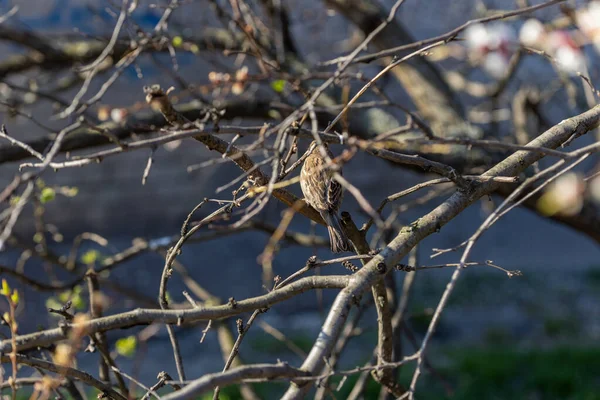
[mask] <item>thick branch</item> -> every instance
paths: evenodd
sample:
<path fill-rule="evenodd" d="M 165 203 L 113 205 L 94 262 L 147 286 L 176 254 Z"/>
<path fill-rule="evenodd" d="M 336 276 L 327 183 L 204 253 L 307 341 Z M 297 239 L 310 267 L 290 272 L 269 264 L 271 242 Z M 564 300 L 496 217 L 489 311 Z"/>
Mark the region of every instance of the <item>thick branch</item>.
<path fill-rule="evenodd" d="M 221 319 L 264 308 L 269 307 L 312 289 L 344 288 L 350 279 L 346 276 L 315 276 L 300 279 L 280 289 L 274 290 L 264 295 L 213 307 L 178 310 L 144 309 L 138 309 L 123 313 L 91 320 L 84 323 L 18 336 L 16 340 L 18 351 L 21 351 L 37 347 L 44 347 L 67 338 L 70 328 L 76 327 L 82 329 L 89 334 L 155 323 L 173 324 L 196 321 Z M 6 354 L 12 350 L 11 338 L 0 341 L 0 353 Z"/>
<path fill-rule="evenodd" d="M 164 400 L 173 400 L 196 399 L 202 394 L 213 389 L 213 388 L 235 384 L 247 379 L 261 379 L 268 380 L 278 378 L 292 378 L 310 376 L 307 372 L 292 367 L 284 363 L 278 364 L 257 364 L 239 367 L 223 372 L 219 372 L 205 375 L 201 378 L 194 381 L 178 391 L 160 398 Z"/>
<path fill-rule="evenodd" d="M 502 184 L 493 180 L 476 185 L 466 191 L 459 190 L 433 210 L 404 229 L 377 255 L 364 267 L 354 275 L 348 286 L 336 297 L 319 336 L 301 368 L 317 375 L 323 367 L 324 361 L 331 352 L 340 334 L 354 299 L 360 296 L 387 273 L 415 246 L 426 237 L 440 229 L 478 199 L 495 191 Z M 542 134 L 527 145 L 533 147 L 541 147 L 556 148 L 571 138 L 575 138 L 598 126 L 600 119 L 600 105 L 575 117 L 563 121 Z M 486 172 L 483 176 L 516 176 L 544 156 L 526 151 L 518 151 L 513 154 Z M 311 385 L 300 386 L 292 384 L 283 398 L 288 400 L 302 398 Z"/>

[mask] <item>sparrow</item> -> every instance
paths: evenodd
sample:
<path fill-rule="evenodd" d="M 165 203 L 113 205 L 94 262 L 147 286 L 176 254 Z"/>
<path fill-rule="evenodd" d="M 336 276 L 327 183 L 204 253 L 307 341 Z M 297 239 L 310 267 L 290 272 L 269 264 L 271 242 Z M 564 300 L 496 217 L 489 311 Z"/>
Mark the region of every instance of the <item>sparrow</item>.
<path fill-rule="evenodd" d="M 333 178 L 333 171 L 326 167 L 326 161 L 322 156 L 318 145 L 314 140 L 309 148 L 310 152 L 303 164 L 300 175 L 300 182 L 302 191 L 306 202 L 319 212 L 324 221 L 326 222 L 330 240 L 330 245 L 332 252 L 337 253 L 350 250 L 350 242 L 342 229 L 338 211 L 341 205 L 343 194 L 343 186 Z M 325 143 L 322 144 L 331 159 L 333 155 Z"/>

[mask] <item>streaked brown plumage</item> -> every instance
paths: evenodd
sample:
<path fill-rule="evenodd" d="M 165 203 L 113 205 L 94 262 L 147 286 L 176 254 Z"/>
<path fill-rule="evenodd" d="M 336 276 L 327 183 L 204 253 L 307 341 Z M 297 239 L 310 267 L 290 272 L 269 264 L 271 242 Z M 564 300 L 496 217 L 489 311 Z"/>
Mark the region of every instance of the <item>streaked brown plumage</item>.
<path fill-rule="evenodd" d="M 306 202 L 318 211 L 327 224 L 330 241 L 331 250 L 336 253 L 350 249 L 349 243 L 348 239 L 342 229 L 338 213 L 343 197 L 343 189 L 341 185 L 332 178 L 332 172 L 326 167 L 326 163 L 321 154 L 318 146 L 315 146 L 304 162 L 300 176 L 300 183 Z M 324 143 L 328 155 L 333 159 L 333 155 Z M 311 146 L 317 143 L 313 142 Z"/>

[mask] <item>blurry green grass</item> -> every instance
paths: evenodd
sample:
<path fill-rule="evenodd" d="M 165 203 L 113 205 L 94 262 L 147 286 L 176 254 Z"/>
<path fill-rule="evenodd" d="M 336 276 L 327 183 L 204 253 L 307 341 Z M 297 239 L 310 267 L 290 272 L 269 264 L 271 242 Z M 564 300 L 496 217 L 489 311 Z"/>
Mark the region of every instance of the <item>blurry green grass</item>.
<path fill-rule="evenodd" d="M 445 366 L 436 368 L 453 389 L 453 393 L 447 393 L 438 378 L 429 373 L 421 376 L 415 397 L 422 400 L 434 400 L 451 399 L 460 400 L 483 399 L 496 400 L 515 399 L 548 400 L 600 400 L 600 348 L 570 348 L 564 347 L 546 350 L 517 351 L 509 347 L 494 349 L 463 349 L 446 353 Z M 377 399 L 380 387 L 372 380 L 367 387 L 365 399 Z M 411 365 L 403 369 L 401 375 L 401 381 L 407 388 L 415 367 Z M 349 393 L 355 381 L 354 377 L 348 380 L 337 398 L 345 398 Z M 434 359 L 435 366 L 441 364 Z"/>
<path fill-rule="evenodd" d="M 454 354 L 455 365 L 446 371 L 446 376 L 453 376 L 452 381 L 456 384 L 453 399 L 472 399 L 476 398 L 497 399 L 570 399 L 587 400 L 600 399 L 600 348 L 589 349 L 581 348 L 557 348 L 546 350 L 532 350 L 520 352 L 507 347 L 502 349 L 465 351 Z M 430 376 L 429 381 L 433 380 Z"/>

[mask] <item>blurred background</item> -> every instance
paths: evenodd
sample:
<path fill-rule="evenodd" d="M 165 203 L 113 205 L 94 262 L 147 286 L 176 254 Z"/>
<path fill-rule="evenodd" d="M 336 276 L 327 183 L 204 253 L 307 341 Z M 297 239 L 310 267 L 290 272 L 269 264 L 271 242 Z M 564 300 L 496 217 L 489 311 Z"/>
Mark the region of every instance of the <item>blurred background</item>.
<path fill-rule="evenodd" d="M 600 250 L 597 240 L 530 210 L 518 208 L 501 219 L 477 242 L 471 260 L 490 260 L 508 270 L 520 270 L 524 276 L 509 278 L 502 271 L 486 266 L 469 268 L 457 286 L 432 343 L 425 376 L 421 380 L 423 398 L 489 399 L 600 399 Z M 45 241 L 54 255 L 68 257 L 74 239 L 86 231 L 93 240 L 83 240 L 76 257 L 84 264 L 95 264 L 134 245 L 141 238 L 157 246 L 176 235 L 189 212 L 204 198 L 228 198 L 237 185 L 215 195 L 215 190 L 240 175 L 232 163 L 219 163 L 190 171 L 189 167 L 220 157 L 195 141 L 187 140 L 177 149 L 158 148 L 145 186 L 141 182 L 149 151 L 131 151 L 83 167 L 46 171 L 42 182 L 57 194 L 43 205 L 43 223 L 49 226 Z M 495 136 L 511 141 L 514 98 L 524 86 L 546 98 L 540 103 L 541 123 L 532 125 L 531 137 L 569 117 L 590 109 L 584 82 L 537 55 L 526 54 L 500 94 L 493 98 L 481 98 L 452 86 L 470 124 L 480 130 L 479 137 Z M 255 72 L 256 64 L 240 56 L 223 57 L 222 52 L 203 49 L 198 53 L 177 51 L 174 60 L 166 51 L 141 58 L 124 72 L 89 113 L 119 124 L 134 112 L 148 112 L 142 88 L 146 85 L 175 86 L 175 100 L 184 103 L 194 100 L 194 93 L 221 101 L 236 95 L 222 95 L 212 90 L 210 73 L 241 69 L 245 65 Z M 198 242 L 186 244 L 178 260 L 204 289 L 224 300 L 263 294 L 262 268 L 257 259 L 270 238 L 270 231 L 257 229 L 214 238 L 206 231 Z M 17 88 L 38 85 L 69 104 L 82 85 L 71 67 L 51 69 L 36 68 L 0 74 L 0 119 L 12 136 L 24 141 L 34 141 L 49 133 L 15 108 L 56 131 L 64 127 L 64 121 L 53 117 L 65 107 Z M 18 12 L 2 24 L 19 31 L 32 31 L 58 43 L 111 35 L 121 5 L 111 1 L 56 0 L 0 1 L 0 16 L 18 5 Z M 364 39 L 364 33 L 330 2 L 303 0 L 283 2 L 289 15 L 289 30 L 305 64 L 312 65 L 349 53 Z M 405 1 L 395 19 L 416 41 L 442 34 L 472 19 L 540 1 Z M 110 314 L 138 307 L 156 307 L 164 256 L 156 252 L 142 252 L 103 276 L 110 284 L 105 287 Z M 310 292 L 276 306 L 260 318 L 282 331 L 304 351 L 310 349 L 336 291 Z M 396 167 L 368 154 L 359 154 L 344 167 L 344 175 L 375 207 L 385 197 L 436 176 Z M 452 248 L 471 236 L 502 198 L 484 198 L 418 246 L 418 265 L 457 263 L 461 253 L 447 253 L 432 260 L 433 248 Z M 453 269 L 449 268 L 417 272 L 408 308 L 406 349 L 418 346 Z M 453 72 L 475 84 L 493 85 L 509 67 L 501 58 L 472 60 L 458 53 L 478 51 L 467 34 L 444 54 L 433 52 L 429 56 L 446 80 L 459 79 Z M 40 281 L 69 280 L 70 274 L 53 269 L 34 256 L 27 260 L 23 252 L 36 245 L 37 219 L 33 207 L 26 207 L 13 231 L 20 244 L 8 246 L 0 255 L 0 265 L 15 267 Z M 87 310 L 86 287 L 60 293 L 42 292 L 11 280 L 22 292 L 19 323 L 20 334 L 57 325 L 58 318 L 46 311 L 47 307 L 60 307 L 67 299 L 76 300 L 74 306 Z M 134 371 L 142 382 L 151 385 L 160 370 L 177 376 L 165 328 L 160 326 L 147 341 L 144 357 L 118 355 L 117 362 L 124 371 Z M 202 344 L 198 344 L 203 326 L 177 330 L 189 379 L 223 368 L 223 358 L 213 329 Z M 181 2 L 169 22 L 169 38 L 202 36 L 209 27 L 221 28 L 209 1 Z M 258 327 L 251 331 L 239 355 L 243 360 L 273 362 L 282 357 L 297 365 L 301 359 Z M 340 364 L 349 369 L 369 361 L 376 338 L 377 325 L 374 310 L 368 309 L 360 325 L 362 335 L 352 340 Z M 302 267 L 313 253 L 322 259 L 332 258 L 327 246 L 302 247 L 286 242 L 273 260 L 274 273 L 285 277 Z M 417 202 L 422 193 L 406 198 L 398 221 L 406 225 L 437 206 L 448 192 L 440 192 L 427 201 Z M 151 30 L 163 14 L 166 1 L 140 2 L 131 17 L 141 29 Z M 530 16 L 547 24 L 569 14 L 555 6 L 500 23 L 517 37 Z M 376 108 L 356 112 L 365 122 L 367 132 L 377 132 L 376 123 L 387 124 L 392 117 L 404 122 L 405 115 L 398 107 Z M 390 100 L 414 111 L 414 101 L 392 76 L 380 83 Z M 580 46 L 591 82 L 598 83 L 597 53 L 593 44 Z M 275 228 L 285 207 L 273 200 L 255 220 Z M 185 305 L 185 277 L 176 272 L 167 287 L 173 303 Z M 0 43 L 0 65 L 29 50 L 5 37 Z M 295 216 L 289 231 L 326 237 L 324 228 L 312 226 L 305 217 Z M 0 163 L 0 187 L 5 188 L 19 171 L 20 160 Z M 367 220 L 354 199 L 348 194 L 341 209 L 351 212 L 358 226 Z M 370 78 L 382 69 L 382 63 L 352 65 L 350 71 Z M 97 371 L 97 356 L 85 353 L 78 358 L 81 370 Z M 265 118 L 245 118 L 241 115 L 227 122 L 233 125 L 261 125 Z M 112 72 L 109 68 L 92 81 L 89 94 L 96 93 Z M 200 220 L 218 207 L 211 203 L 199 211 L 192 220 Z M 577 168 L 590 172 L 599 161 L 595 155 Z M 248 86 L 240 96 L 263 91 L 259 83 Z M 588 1 L 567 2 L 573 10 L 586 8 Z M 599 137 L 591 133 L 575 146 L 593 143 Z M 405 272 L 394 275 L 398 290 L 402 287 Z M 375 2 L 387 13 L 394 1 Z M 321 273 L 345 273 L 338 264 Z M 107 337 L 112 344 L 123 333 L 110 332 Z M 265 388 L 264 398 L 277 398 L 278 394 Z M 372 387 L 365 397 L 377 398 L 378 389 Z M 240 396 L 235 389 L 223 393 L 231 399 Z M 300 154 L 310 143 L 304 139 L 299 141 Z M 149 328 L 135 328 L 126 334 L 137 335 Z M 576 25 L 566 25 L 564 32 L 582 30 Z M 0 156 L 9 143 L 0 139 Z M 196 91 L 181 90 L 186 84 L 195 86 Z M 492 33 L 470 32 L 477 38 Z M 299 184 L 289 189 L 300 196 Z M 363 85 L 352 83 L 352 94 Z M 123 36 L 133 34 L 128 26 Z M 253 8 L 261 2 L 248 1 Z M 227 8 L 230 2 L 216 2 Z"/>

